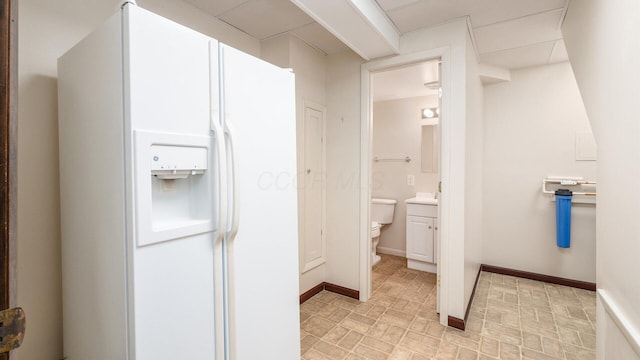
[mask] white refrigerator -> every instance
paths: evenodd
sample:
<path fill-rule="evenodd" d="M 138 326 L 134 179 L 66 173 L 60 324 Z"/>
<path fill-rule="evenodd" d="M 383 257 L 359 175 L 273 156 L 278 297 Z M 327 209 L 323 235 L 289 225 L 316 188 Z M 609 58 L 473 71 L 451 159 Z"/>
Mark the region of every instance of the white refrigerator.
<path fill-rule="evenodd" d="M 283 360 L 300 358 L 294 78 L 293 74 L 232 48 L 206 36 L 133 5 L 127 4 L 118 12 L 59 59 L 58 66 L 64 353 L 67 360 L 161 360 L 165 359 L 210 360 Z"/>

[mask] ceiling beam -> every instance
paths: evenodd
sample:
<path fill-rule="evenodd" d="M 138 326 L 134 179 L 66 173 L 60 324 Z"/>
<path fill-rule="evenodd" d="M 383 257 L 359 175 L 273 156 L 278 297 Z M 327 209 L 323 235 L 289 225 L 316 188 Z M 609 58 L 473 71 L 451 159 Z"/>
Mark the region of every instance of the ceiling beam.
<path fill-rule="evenodd" d="M 296 5 L 359 55 L 366 60 L 392 55 L 399 54 L 399 45 L 400 35 L 395 26 L 374 0 L 290 0 Z"/>

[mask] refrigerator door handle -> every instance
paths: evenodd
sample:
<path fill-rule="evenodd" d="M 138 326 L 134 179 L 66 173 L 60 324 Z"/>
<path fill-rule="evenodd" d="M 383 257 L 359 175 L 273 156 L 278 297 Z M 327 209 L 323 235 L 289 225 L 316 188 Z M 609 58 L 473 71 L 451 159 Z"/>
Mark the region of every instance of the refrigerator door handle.
<path fill-rule="evenodd" d="M 227 205 L 226 188 L 227 188 L 225 172 L 226 166 L 226 153 L 224 137 L 224 133 L 221 127 L 217 122 L 213 121 L 211 124 L 211 128 L 214 135 L 216 159 L 218 165 L 216 173 L 217 185 L 214 190 L 217 203 L 217 221 L 218 229 L 215 237 L 215 241 L 219 241 L 224 236 L 227 219 L 226 220 Z"/>
<path fill-rule="evenodd" d="M 217 203 L 217 226 L 213 241 L 214 251 L 214 274 L 225 274 L 223 254 L 223 240 L 226 233 L 227 221 L 226 213 L 227 211 L 227 188 L 226 165 L 226 155 L 225 136 L 221 126 L 217 121 L 211 121 L 211 129 L 215 146 L 217 167 L 211 177 L 217 182 L 213 189 Z M 221 335 L 225 333 L 224 319 L 225 317 L 226 296 L 223 281 L 215 281 L 214 290 L 214 306 L 215 318 L 220 320 L 215 321 L 215 333 L 217 334 L 215 338 L 215 359 L 226 359 L 225 352 L 225 337 Z"/>
<path fill-rule="evenodd" d="M 232 200 L 230 201 L 232 208 L 230 223 L 227 231 L 229 240 L 233 240 L 238 232 L 239 226 L 239 182 L 237 141 L 232 125 L 230 125 L 227 118 L 225 121 L 225 133 L 229 142 L 230 152 L 230 161 L 231 165 L 230 170 L 232 180 L 230 185 L 232 188 L 231 192 Z"/>

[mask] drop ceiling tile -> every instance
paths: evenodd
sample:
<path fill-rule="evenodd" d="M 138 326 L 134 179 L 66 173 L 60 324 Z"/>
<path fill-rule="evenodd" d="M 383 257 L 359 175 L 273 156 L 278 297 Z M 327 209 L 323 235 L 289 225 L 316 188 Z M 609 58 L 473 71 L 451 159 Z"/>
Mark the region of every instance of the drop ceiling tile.
<path fill-rule="evenodd" d="M 288 0 L 255 0 L 247 2 L 240 6 L 219 16 L 220 19 L 258 39 L 262 39 L 294 29 L 313 22 L 313 20 L 295 5 Z"/>
<path fill-rule="evenodd" d="M 327 54 L 333 54 L 347 49 L 349 48 L 333 35 L 316 22 L 314 22 L 292 31 L 291 33 L 295 35 L 299 38 Z"/>
<path fill-rule="evenodd" d="M 543 43 L 537 44 L 495 52 L 483 54 L 480 55 L 481 63 L 505 67 L 505 68 L 514 69 L 547 64 L 550 55 L 556 41 L 550 41 Z"/>
<path fill-rule="evenodd" d="M 549 58 L 549 63 L 555 63 L 567 61 L 569 60 L 567 51 L 563 40 L 558 40 L 555 45 Z"/>
<path fill-rule="evenodd" d="M 481 26 L 556 9 L 563 8 L 565 0 L 481 0 L 422 0 L 413 2 L 408 0 L 378 0 L 380 4 L 399 29 L 403 33 L 443 23 L 458 17 L 469 15 L 473 27 Z M 396 2 L 404 6 L 393 6 Z"/>
<path fill-rule="evenodd" d="M 467 15 L 468 11 L 463 7 L 458 5 L 458 1 L 454 2 L 439 0 L 424 0 L 390 11 L 386 13 L 399 29 L 401 33 L 409 32 L 414 30 L 435 25 L 463 16 Z"/>
<path fill-rule="evenodd" d="M 238 6 L 250 0 L 214 0 L 216 1 L 208 0 L 183 0 L 189 3 L 209 14 L 213 16 L 217 16 Z"/>
<path fill-rule="evenodd" d="M 476 0 L 464 0 L 465 7 L 469 9 L 469 13 L 473 27 L 488 25 L 507 20 L 544 12 L 551 10 L 564 8 L 565 0 L 484 0 L 480 1 Z"/>
<path fill-rule="evenodd" d="M 474 33 L 477 45 L 478 51 L 481 54 L 487 53 L 544 42 L 561 39 L 562 35 L 558 27 L 559 22 L 562 15 L 562 9 L 555 10 L 481 27 L 474 28 Z"/>

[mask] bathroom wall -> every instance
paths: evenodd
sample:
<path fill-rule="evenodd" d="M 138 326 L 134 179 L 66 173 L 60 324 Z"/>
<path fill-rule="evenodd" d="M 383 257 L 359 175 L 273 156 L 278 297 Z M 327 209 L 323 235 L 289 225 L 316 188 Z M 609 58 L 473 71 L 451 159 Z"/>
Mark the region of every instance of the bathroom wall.
<path fill-rule="evenodd" d="M 265 60 L 284 68 L 292 68 L 295 74 L 296 82 L 296 104 L 298 169 L 304 169 L 304 101 L 310 101 L 316 104 L 325 106 L 326 102 L 326 55 L 308 45 L 297 37 L 287 34 L 261 41 L 261 57 Z M 326 263 L 300 274 L 300 290 L 301 294 L 326 280 Z M 304 226 L 305 222 L 304 213 L 304 184 L 298 182 L 299 234 L 301 252 L 304 245 Z M 304 268 L 302 252 L 300 253 L 300 270 Z M 305 221 L 323 221 L 319 219 L 308 219 Z M 299 177 L 303 176 L 298 170 Z"/>
<path fill-rule="evenodd" d="M 640 2 L 633 0 L 595 0 L 591 1 L 571 1 L 562 30 L 569 57 L 598 146 L 598 205 L 596 209 L 596 225 L 597 253 L 596 280 L 598 288 L 597 359 L 624 360 L 640 359 L 640 289 L 637 278 L 640 268 L 638 257 L 640 253 L 640 187 L 636 185 L 640 175 L 640 83 L 640 42 L 636 41 L 640 30 L 638 19 L 640 12 Z"/>
<path fill-rule="evenodd" d="M 28 323 L 28 330 L 23 345 L 17 352 L 18 359 L 62 359 L 62 335 L 59 206 L 57 110 L 57 58 L 88 33 L 116 11 L 121 1 L 89 0 L 19 0 L 18 5 L 19 48 L 18 169 L 18 230 L 18 255 L 17 296 L 18 304 L 25 309 Z M 260 51 L 260 45 L 258 41 L 239 31 L 200 12 L 195 8 L 179 0 L 138 0 L 139 5 L 220 39 L 247 52 L 258 55 Z"/>
<path fill-rule="evenodd" d="M 429 107 L 438 107 L 437 95 L 426 96 L 375 102 L 373 106 L 373 131 L 372 150 L 373 156 L 403 158 L 408 155 L 413 160 L 408 163 L 403 161 L 383 162 L 373 162 L 372 173 L 372 197 L 377 197 L 395 199 L 397 203 L 395 209 L 393 223 L 384 227 L 381 233 L 380 243 L 378 247 L 378 252 L 405 257 L 406 241 L 406 205 L 405 200 L 414 197 L 417 192 L 436 192 L 439 178 L 439 173 L 423 173 L 421 169 L 421 109 Z M 415 185 L 407 185 L 407 175 L 415 175 Z"/>
<path fill-rule="evenodd" d="M 590 131 L 588 119 L 570 64 L 566 62 L 558 64 L 511 71 L 511 81 L 485 86 L 485 107 L 483 192 L 484 196 L 484 263 L 504 267 L 584 281 L 595 282 L 595 206 L 574 204 L 572 208 L 572 221 L 571 248 L 562 250 L 556 246 L 555 229 L 555 202 L 541 193 L 541 180 L 547 176 L 581 176 L 589 180 L 596 180 L 596 161 L 575 161 L 575 133 Z"/>

